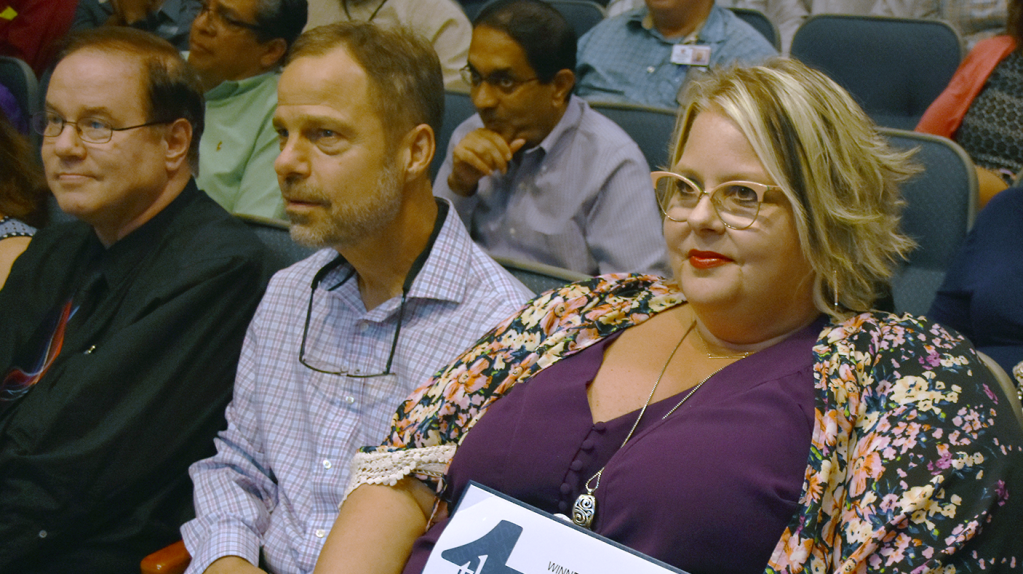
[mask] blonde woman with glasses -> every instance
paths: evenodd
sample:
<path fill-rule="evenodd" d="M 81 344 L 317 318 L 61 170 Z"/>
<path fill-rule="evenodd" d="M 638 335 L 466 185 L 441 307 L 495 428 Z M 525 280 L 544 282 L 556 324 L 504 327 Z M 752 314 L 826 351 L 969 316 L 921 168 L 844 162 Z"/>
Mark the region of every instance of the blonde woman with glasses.
<path fill-rule="evenodd" d="M 876 285 L 884 282 L 913 243 L 899 232 L 899 182 L 910 172 L 905 157 L 890 150 L 851 98 L 828 78 L 793 61 L 775 60 L 763 66 L 715 71 L 689 88 L 669 171 L 654 174 L 674 279 L 638 275 L 598 277 L 542 295 L 495 329 L 400 405 L 387 441 L 360 453 L 350 493 L 320 558 L 316 572 L 421 572 L 448 514 L 471 479 L 690 573 L 829 572 L 1017 571 L 1023 561 L 1023 547 L 1015 524 L 1023 513 L 1023 477 L 1019 463 L 1023 434 L 1000 390 L 967 341 L 924 319 L 872 311 Z M 514 549 L 506 565 L 518 571 Z"/>

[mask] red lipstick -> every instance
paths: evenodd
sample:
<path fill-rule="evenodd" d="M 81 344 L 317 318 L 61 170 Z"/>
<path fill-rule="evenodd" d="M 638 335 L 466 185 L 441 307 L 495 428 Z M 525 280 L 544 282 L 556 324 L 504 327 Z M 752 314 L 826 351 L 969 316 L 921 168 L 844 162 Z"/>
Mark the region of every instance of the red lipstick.
<path fill-rule="evenodd" d="M 690 250 L 689 255 L 689 261 L 692 266 L 697 269 L 708 269 L 720 266 L 732 262 L 732 259 L 715 252 L 694 250 Z"/>

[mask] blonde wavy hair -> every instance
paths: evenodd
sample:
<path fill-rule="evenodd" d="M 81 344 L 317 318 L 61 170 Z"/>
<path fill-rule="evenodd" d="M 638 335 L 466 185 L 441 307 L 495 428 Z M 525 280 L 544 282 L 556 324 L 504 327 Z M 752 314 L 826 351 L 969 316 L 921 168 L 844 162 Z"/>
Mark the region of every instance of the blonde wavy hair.
<path fill-rule="evenodd" d="M 880 291 L 915 244 L 900 231 L 900 215 L 904 205 L 898 185 L 918 170 L 910 162 L 911 152 L 895 152 L 848 93 L 824 75 L 792 59 L 774 58 L 756 67 L 733 66 L 709 72 L 688 84 L 680 110 L 671 155 L 671 166 L 678 164 L 696 116 L 707 109 L 721 113 L 734 122 L 750 143 L 767 172 L 782 189 L 793 208 L 802 250 L 815 272 L 813 295 L 816 308 L 836 319 L 871 308 Z"/>

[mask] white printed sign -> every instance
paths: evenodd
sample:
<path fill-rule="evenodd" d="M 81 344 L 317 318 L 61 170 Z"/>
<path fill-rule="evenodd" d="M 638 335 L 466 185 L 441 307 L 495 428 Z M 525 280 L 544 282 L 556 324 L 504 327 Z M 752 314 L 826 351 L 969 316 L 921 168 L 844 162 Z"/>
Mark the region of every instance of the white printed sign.
<path fill-rule="evenodd" d="M 622 574 L 687 574 L 621 545 L 475 483 L 469 484 L 455 512 L 435 546 L 422 574 Z"/>

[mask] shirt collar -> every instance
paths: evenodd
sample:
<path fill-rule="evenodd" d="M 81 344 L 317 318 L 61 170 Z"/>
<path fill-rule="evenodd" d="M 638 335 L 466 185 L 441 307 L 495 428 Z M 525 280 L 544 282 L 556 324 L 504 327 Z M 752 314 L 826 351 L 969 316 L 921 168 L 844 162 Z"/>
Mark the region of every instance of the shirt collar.
<path fill-rule="evenodd" d="M 413 282 L 407 297 L 409 301 L 416 299 L 444 301 L 458 304 L 465 300 L 468 286 L 456 278 L 465 276 L 467 271 L 464 267 L 470 259 L 473 246 L 454 207 L 446 199 L 434 198 L 439 202 L 448 204 L 448 214 L 425 263 Z M 345 260 L 324 277 L 319 286 L 326 288 L 336 287 L 352 274 L 354 268 Z M 385 316 L 397 311 L 400 305 L 401 295 L 399 294 L 373 309 L 370 313 L 381 313 Z M 356 277 L 352 276 L 347 282 L 354 282 Z"/>
<path fill-rule="evenodd" d="M 222 82 L 217 86 L 205 93 L 206 101 L 224 100 L 256 89 L 262 86 L 264 82 L 278 75 L 278 71 L 274 70 L 265 73 L 235 81 L 231 80 L 227 80 Z"/>
<path fill-rule="evenodd" d="M 109 285 L 116 286 L 131 276 L 136 270 L 143 259 L 157 248 L 168 227 L 172 224 L 181 212 L 201 196 L 193 178 L 189 182 L 181 193 L 166 207 L 143 225 L 104 250 L 95 232 L 91 234 L 91 240 L 99 249 L 93 248 L 97 253 L 102 272 Z"/>
<path fill-rule="evenodd" d="M 470 238 L 453 205 L 446 199 L 434 198 L 448 204 L 448 215 L 427 261 L 409 292 L 409 298 L 431 299 L 459 304 L 466 300 L 469 287 L 461 279 L 469 274 L 467 267 L 472 263 L 473 251 L 477 248 Z"/>
<path fill-rule="evenodd" d="M 538 150 L 542 150 L 544 155 L 549 154 L 552 149 L 556 148 L 560 140 L 567 134 L 573 131 L 580 123 L 584 105 L 584 101 L 574 95 L 570 95 L 569 99 L 566 105 L 566 109 L 559 121 L 547 136 L 543 139 L 539 145 L 526 152 L 527 155 L 533 153 Z"/>
<path fill-rule="evenodd" d="M 681 39 L 675 38 L 669 39 L 664 37 L 653 25 L 652 17 L 645 6 L 633 10 L 627 13 L 627 26 L 640 27 L 658 39 L 666 43 L 696 44 L 719 43 L 720 41 L 710 41 L 706 38 L 722 38 L 724 22 L 718 7 L 714 5 L 707 17 L 693 32 Z"/>

